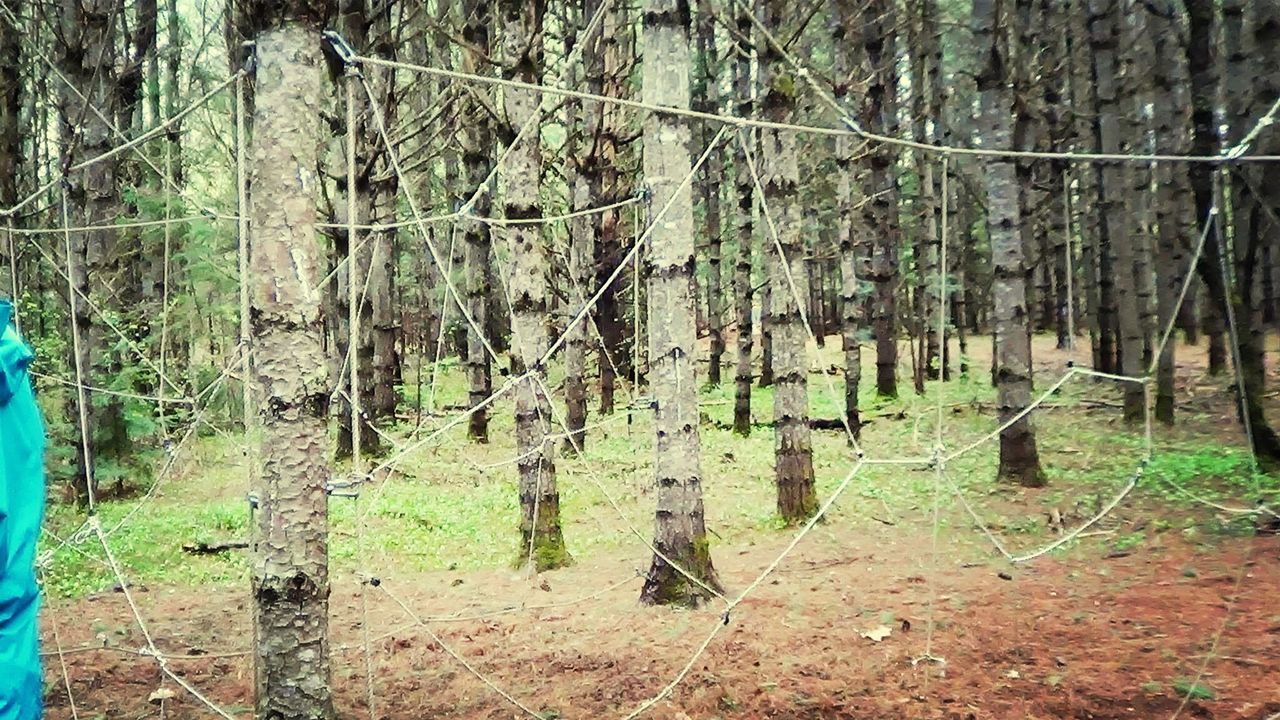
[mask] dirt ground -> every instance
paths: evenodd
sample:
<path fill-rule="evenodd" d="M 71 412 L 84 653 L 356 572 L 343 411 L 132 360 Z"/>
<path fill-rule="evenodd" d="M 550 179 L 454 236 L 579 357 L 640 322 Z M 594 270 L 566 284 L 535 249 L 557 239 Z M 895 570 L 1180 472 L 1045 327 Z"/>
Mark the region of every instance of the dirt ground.
<path fill-rule="evenodd" d="M 375 717 L 389 719 L 529 717 L 473 676 L 431 633 L 485 677 L 542 718 L 621 718 L 664 689 L 716 627 L 721 628 L 681 682 L 645 716 L 675 720 L 770 718 L 888 720 L 1181 718 L 1271 720 L 1280 710 L 1280 538 L 1185 533 L 1179 520 L 1212 518 L 1188 509 L 1173 521 L 1155 497 L 1126 502 L 1111 520 L 1112 534 L 1142 532 L 1147 541 L 1122 550 L 1104 537 L 1087 537 L 1070 550 L 1015 567 L 996 560 L 984 536 L 958 524 L 935 547 L 926 511 L 892 525 L 838 518 L 818 526 L 768 580 L 726 619 L 721 604 L 694 611 L 645 608 L 635 602 L 648 558 L 642 547 L 582 557 L 577 565 L 531 580 L 507 570 L 418 573 L 389 571 L 367 590 Z M 43 614 L 44 648 L 52 653 L 61 641 L 75 710 L 71 706 L 58 654 L 45 657 L 49 718 L 201 718 L 215 716 L 162 674 L 155 660 L 137 651 L 146 645 L 119 589 L 75 601 L 52 601 Z M 161 651 L 177 655 L 168 667 L 237 718 L 252 715 L 251 608 L 246 591 L 183 587 L 135 588 L 135 598 Z M 360 587 L 345 577 L 336 579 L 332 595 L 333 673 L 339 717 L 368 718 Z M 790 532 L 761 533 L 750 546 L 716 546 L 714 559 L 729 597 L 742 590 L 784 549 Z M 1235 433 L 1228 415 L 1207 422 L 1204 432 Z M 1045 366 L 1063 366 L 1063 357 L 1036 349 Z M 1183 375 L 1193 391 L 1201 372 L 1193 364 Z M 1034 492 L 1004 500 L 1035 506 Z M 1020 538 L 1030 548 L 1049 538 Z"/>
<path fill-rule="evenodd" d="M 962 545 L 942 557 L 936 570 L 918 560 L 930 556 L 927 534 L 887 527 L 874 535 L 823 528 L 809 545 L 735 612 L 681 685 L 650 712 L 655 718 L 1045 718 L 1172 718 L 1209 652 L 1213 656 L 1199 684 L 1215 698 L 1190 700 L 1181 717 L 1262 720 L 1280 711 L 1280 538 L 1226 539 L 1213 548 L 1198 547 L 1177 537 L 1118 557 L 1099 546 L 1014 569 L 960 559 L 976 553 Z M 550 718 L 621 717 L 667 684 L 721 618 L 719 608 L 680 612 L 636 606 L 639 579 L 578 603 L 584 595 L 632 577 L 640 557 L 586 563 L 544 576 L 547 591 L 507 572 L 387 577 L 369 594 L 377 716 L 384 718 L 510 718 L 522 715 L 443 652 L 426 628 L 524 704 Z M 158 718 L 161 710 L 146 699 L 163 686 L 177 692 L 164 706 L 166 718 L 206 717 L 210 713 L 162 677 L 153 658 L 103 650 L 65 656 L 79 717 Z M 215 654 L 246 648 L 251 632 L 246 595 L 152 588 L 136 596 L 162 651 L 178 654 Z M 67 647 L 96 642 L 133 650 L 144 644 L 118 591 L 50 610 L 61 619 L 60 639 Z M 332 612 L 335 640 L 352 648 L 336 654 L 333 669 L 341 717 L 366 717 L 358 589 L 341 585 L 334 590 Z M 171 661 L 173 670 L 231 711 L 246 714 L 252 698 L 252 669 L 245 656 Z M 723 552 L 716 561 L 729 592 L 741 589 L 781 550 L 781 538 L 737 553 Z M 480 619 L 415 625 L 392 596 L 424 618 L 524 604 L 575 603 Z M 48 658 L 49 718 L 72 718 L 56 657 Z M 892 633 L 877 642 L 865 636 L 886 628 Z M 929 646 L 937 662 L 920 660 Z"/>

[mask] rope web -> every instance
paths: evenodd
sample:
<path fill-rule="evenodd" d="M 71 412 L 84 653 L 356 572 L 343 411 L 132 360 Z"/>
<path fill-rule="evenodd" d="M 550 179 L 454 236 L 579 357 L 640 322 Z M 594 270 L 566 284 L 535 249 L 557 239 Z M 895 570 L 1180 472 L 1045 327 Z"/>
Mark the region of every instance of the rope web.
<path fill-rule="evenodd" d="M 401 463 L 421 449 L 436 444 L 476 412 L 493 406 L 523 383 L 533 383 L 552 411 L 543 421 L 559 430 L 545 436 L 548 445 L 575 438 L 539 372 L 566 343 L 571 331 L 585 322 L 601 345 L 605 342 L 590 315 L 600 300 L 638 260 L 655 227 L 674 203 L 674 197 L 641 223 L 640 195 L 597 207 L 528 221 L 476 216 L 475 201 L 490 188 L 511 152 L 534 131 L 549 98 L 560 97 L 610 104 L 642 113 L 667 113 L 718 123 L 719 129 L 679 185 L 689 185 L 711 154 L 736 141 L 744 151 L 771 243 L 783 255 L 772 213 L 764 194 L 748 130 L 760 128 L 821 135 L 852 135 L 868 143 L 882 143 L 935 155 L 942 166 L 940 261 L 936 279 L 941 305 L 938 320 L 939 338 L 947 338 L 949 212 L 948 166 L 954 156 L 1013 159 L 1054 159 L 1072 162 L 1205 162 L 1219 164 L 1280 160 L 1280 156 L 1248 155 L 1251 145 L 1280 111 L 1278 100 L 1238 144 L 1219 156 L 1037 152 L 933 145 L 866 132 L 751 12 L 744 12 L 801 78 L 842 120 L 843 128 L 765 122 L 757 119 L 658 106 L 634 100 L 357 55 L 344 80 L 347 101 L 346 138 L 348 188 L 355 186 L 355 96 L 363 91 L 391 170 L 398 180 L 411 218 L 391 223 L 360 223 L 353 193 L 349 192 L 346 223 L 318 223 L 319 227 L 347 232 L 349 252 L 320 283 L 334 282 L 345 271 L 350 309 L 348 346 L 332 396 L 345 398 L 350 408 L 353 439 L 352 481 L 345 485 L 353 499 L 359 563 L 360 642 L 332 647 L 333 654 L 361 651 L 368 715 L 378 717 L 373 646 L 383 640 L 418 628 L 470 674 L 522 714 L 543 718 L 448 644 L 430 626 L 590 602 L 635 582 L 641 572 L 565 601 L 538 604 L 527 601 L 475 611 L 436 616 L 420 614 L 367 566 L 366 525 Z M 229 720 L 237 716 L 215 703 L 170 665 L 175 662 L 250 656 L 250 649 L 204 654 L 162 653 L 134 597 L 128 577 L 113 551 L 110 538 L 154 501 L 202 425 L 219 428 L 207 418 L 215 393 L 238 371 L 242 377 L 245 432 L 255 427 L 250 383 L 247 275 L 248 216 L 245 146 L 244 71 L 237 71 L 181 110 L 135 138 L 127 138 L 81 94 L 85 109 L 95 112 L 122 143 L 67 168 L 74 173 L 128 152 L 140 156 L 172 191 L 198 207 L 187 189 L 173 181 L 171 157 L 159 169 L 141 148 L 220 95 L 235 92 L 237 211 L 233 216 L 206 208 L 198 215 L 173 216 L 166 201 L 164 219 L 72 226 L 64 188 L 58 227 L 16 228 L 11 220 L 56 189 L 63 179 L 51 180 L 10 208 L 1 209 L 16 289 L 16 245 L 27 245 L 67 283 L 68 303 L 85 306 L 115 334 L 132 355 L 158 375 L 157 395 L 127 393 L 91 386 L 77 351 L 73 380 L 34 372 L 34 376 L 73 388 L 77 394 L 81 450 L 92 473 L 91 444 L 85 414 L 90 393 L 117 395 L 167 408 L 181 406 L 192 412 L 186 430 L 173 442 L 166 439 L 166 457 L 149 489 L 116 524 L 104 528 L 90 477 L 87 520 L 65 537 L 43 529 L 52 546 L 38 558 L 42 580 L 59 552 L 76 552 L 111 570 L 146 646 L 141 648 L 95 645 L 64 647 L 56 613 L 49 613 L 59 671 L 74 719 L 79 717 L 66 657 L 79 653 L 112 651 L 151 659 L 164 677 L 209 711 Z M 415 231 L 437 268 L 448 268 L 458 229 L 466 221 L 498 227 L 524 222 L 547 225 L 636 206 L 635 238 L 610 275 L 590 293 L 573 279 L 576 308 L 568 323 L 530 370 L 508 378 L 484 400 L 445 418 L 428 432 L 418 424 L 402 440 L 374 428 L 394 449 L 390 456 L 367 468 L 359 436 L 366 426 L 357 387 L 359 312 L 370 287 L 366 276 L 357 294 L 358 254 L 375 232 L 401 228 Z M 1195 274 L 1189 271 L 1145 373 L 1139 377 L 1105 372 L 1073 364 L 1022 410 L 981 437 L 955 449 L 947 446 L 942 395 L 938 392 L 933 443 L 927 456 L 868 457 L 842 413 L 841 422 L 851 448 L 847 472 L 814 514 L 739 593 L 719 593 L 660 552 L 629 518 L 598 472 L 579 452 L 573 459 L 643 547 L 718 599 L 722 606 L 701 643 L 665 685 L 622 717 L 632 720 L 645 714 L 678 689 L 722 631 L 743 614 L 742 605 L 807 538 L 864 469 L 877 466 L 911 467 L 932 472 L 931 572 L 937 573 L 942 496 L 952 494 L 998 555 L 1011 564 L 1033 562 L 1072 541 L 1113 512 L 1138 487 L 1154 455 L 1151 382 Z M 1015 554 L 1007 549 L 946 470 L 948 464 L 995 441 L 1003 431 L 1030 415 L 1072 379 L 1083 377 L 1142 385 L 1144 397 L 1143 453 L 1131 475 L 1096 514 L 1038 549 Z M 164 271 L 168 275 L 172 227 L 201 219 L 235 222 L 239 239 L 241 325 L 239 339 L 216 378 L 189 396 L 168 375 L 163 339 L 158 363 L 74 284 L 71 251 L 72 233 L 161 227 L 165 234 Z M 360 65 L 539 93 L 539 109 L 520 129 L 480 184 L 457 211 L 424 216 L 414 196 L 376 94 L 359 70 Z M 1174 718 L 1182 714 L 1213 659 L 1234 612 L 1253 544 L 1249 544 L 1221 624 Z M 370 589 L 383 593 L 408 617 L 407 623 L 375 635 L 368 613 Z M 502 360 L 470 313 L 449 272 L 444 272 L 445 313 L 453 304 L 492 361 Z M 1158 479 L 1198 504 L 1233 515 L 1280 517 L 1270 506 L 1232 507 L 1203 497 L 1163 476 Z M 1196 268 L 1210 240 L 1227 256 L 1217 205 L 1204 220 L 1188 268 Z M 924 653 L 912 662 L 946 663 L 934 653 L 936 584 L 931 582 Z M 811 340 L 817 339 L 805 299 L 785 263 L 787 285 Z M 428 225 L 450 223 L 450 251 L 441 254 Z M 639 410 L 633 385 L 628 409 L 587 427 L 602 428 Z M 1227 317 L 1235 363 L 1239 365 L 1239 336 L 1234 316 Z M 38 240 L 60 235 L 64 257 L 60 260 Z M 603 19 L 607 4 L 603 2 L 578 39 L 589 36 Z M 496 275 L 505 294 L 508 270 L 495 246 Z M 523 455 L 475 467 L 484 471 L 522 461 Z M 38 55 L 59 81 L 76 89 L 47 57 Z M 168 333 L 169 292 L 165 282 L 162 339 Z M 252 443 L 242 443 L 250 469 L 256 462 Z M 823 372 L 826 393 L 840 397 L 830 376 Z M 1064 210 L 1071 230 L 1069 186 L 1064 186 Z M 72 344 L 82 342 L 78 324 L 72 321 Z M 433 365 L 430 395 L 434 404 L 437 376 Z M 0 11 L 17 24 L 17 19 L 1 0 Z M 84 548 L 96 544 L 101 558 Z"/>

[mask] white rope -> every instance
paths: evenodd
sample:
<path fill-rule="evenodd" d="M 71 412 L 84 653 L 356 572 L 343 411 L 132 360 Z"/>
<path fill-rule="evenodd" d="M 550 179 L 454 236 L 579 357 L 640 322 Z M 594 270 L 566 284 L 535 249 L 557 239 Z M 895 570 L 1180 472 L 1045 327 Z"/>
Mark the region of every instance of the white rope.
<path fill-rule="evenodd" d="M 66 660 L 64 648 L 61 641 L 59 624 L 57 618 L 57 614 L 46 600 L 46 615 L 49 619 L 65 690 L 67 694 L 68 702 L 73 720 L 79 720 L 79 715 L 73 692 L 72 685 Z M 47 591 L 43 594 L 48 595 L 47 589 L 48 585 L 47 580 L 42 569 L 41 574 L 41 584 Z"/>
<path fill-rule="evenodd" d="M 1222 622 L 1214 635 L 1209 648 L 1192 682 L 1188 685 L 1180 703 L 1171 716 L 1169 720 L 1177 720 L 1189 704 L 1193 696 L 1207 672 L 1210 663 L 1216 658 L 1221 641 L 1227 628 L 1230 624 L 1240 597 L 1243 580 L 1247 576 L 1251 558 L 1254 548 L 1254 537 L 1251 536 L 1248 542 L 1233 584 L 1232 594 L 1227 603 Z"/>
<path fill-rule="evenodd" d="M 76 297 L 79 292 L 73 279 L 75 273 L 69 271 L 75 267 L 72 254 L 70 232 L 64 232 L 64 247 L 68 272 L 63 274 L 67 280 L 69 306 L 71 318 L 73 363 L 76 377 L 77 405 L 86 495 L 91 522 L 96 508 L 96 492 L 94 474 L 94 459 L 92 455 L 87 405 L 88 399 L 85 389 L 85 369 L 82 361 L 79 316 Z M 63 186 L 61 210 L 64 227 L 69 223 L 69 204 L 67 188 Z"/>
<path fill-rule="evenodd" d="M 832 494 L 772 562 L 763 569 L 751 583 L 728 604 L 722 616 L 716 620 L 712 630 L 675 677 L 661 690 L 626 716 L 624 720 L 635 720 L 664 699 L 682 682 L 722 629 L 728 626 L 733 611 L 772 574 L 826 514 L 851 483 L 865 463 L 859 459 Z"/>
<path fill-rule="evenodd" d="M 810 321 L 807 308 L 808 299 L 802 296 L 792 274 L 780 241 L 779 233 L 771 212 L 755 161 L 753 151 L 745 137 L 745 133 L 739 132 L 736 137 L 741 147 L 759 199 L 761 213 L 769 230 L 777 257 L 777 261 L 782 269 L 790 291 L 810 340 L 817 344 L 817 336 Z M 856 456 L 861 457 L 865 455 L 848 420 L 846 412 L 839 414 L 841 425 Z M 824 372 L 822 375 L 830 398 L 840 398 L 831 376 Z M 806 352 L 806 364 L 810 364 Z"/>
<path fill-rule="evenodd" d="M 78 232 L 111 231 L 129 229 L 140 229 L 160 227 L 167 228 L 177 225 L 195 222 L 203 220 L 238 221 L 239 217 L 235 215 L 201 213 L 197 214 L 153 220 L 134 220 L 110 223 L 104 223 L 76 226 L 65 228 L 12 228 L 11 232 L 17 235 L 27 235 L 32 236 L 58 234 L 69 231 Z M 170 212 L 167 202 L 165 213 Z"/>
<path fill-rule="evenodd" d="M 135 601 L 120 567 L 113 554 L 96 515 L 89 518 L 90 526 L 98 538 L 122 592 L 147 645 L 148 654 L 155 659 L 161 671 L 209 709 L 227 720 L 237 720 L 234 716 L 211 701 L 187 681 L 169 668 L 164 655 L 159 651 Z"/>
<path fill-rule="evenodd" d="M 479 671 L 460 654 L 449 645 L 422 619 L 405 603 L 388 589 L 385 582 L 380 582 L 378 587 L 390 598 L 431 637 L 434 642 L 452 658 L 487 687 L 527 715 L 535 720 L 543 720 L 544 716 L 526 706 Z"/>
<path fill-rule="evenodd" d="M 782 123 L 742 117 L 727 113 L 714 113 L 674 107 L 556 87 L 367 56 L 356 56 L 360 62 L 388 68 L 535 92 L 547 96 L 557 96 L 610 104 L 641 111 L 676 115 L 735 126 L 824 135 L 853 136 L 866 140 L 940 154 L 1029 159 L 1054 159 L 1084 162 L 1205 162 L 1216 163 L 1249 161 L 1280 162 L 1280 156 L 1232 154 L 1198 156 L 1194 155 L 1084 153 L 1012 150 L 938 145 L 882 135 L 866 131 L 826 93 L 808 71 L 765 29 L 765 37 L 778 46 L 784 58 L 795 67 L 797 75 L 818 90 L 820 99 L 835 110 L 847 127 L 835 128 L 795 123 Z M 759 28 L 764 28 L 753 13 L 747 12 Z"/>

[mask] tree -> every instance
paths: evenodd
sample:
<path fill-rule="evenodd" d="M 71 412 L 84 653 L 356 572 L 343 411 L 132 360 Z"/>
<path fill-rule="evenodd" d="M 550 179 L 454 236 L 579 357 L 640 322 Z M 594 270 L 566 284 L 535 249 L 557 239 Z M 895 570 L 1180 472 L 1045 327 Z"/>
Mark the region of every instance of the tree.
<path fill-rule="evenodd" d="M 1237 400 L 1239 416 L 1249 431 L 1252 449 L 1260 464 L 1269 471 L 1280 467 L 1280 437 L 1269 424 L 1264 403 L 1266 377 L 1263 278 L 1263 248 L 1274 245 L 1274 238 L 1280 227 L 1275 218 L 1276 181 L 1280 176 L 1272 167 L 1234 168 L 1224 199 L 1230 208 L 1231 231 L 1230 256 L 1222 261 L 1234 263 L 1234 274 L 1224 296 L 1217 296 L 1223 315 L 1236 323 L 1236 370 L 1242 390 Z M 1234 147 L 1243 142 L 1259 117 L 1270 110 L 1280 92 L 1280 51 L 1275 48 L 1275 37 L 1280 30 L 1280 13 L 1268 3 L 1253 3 L 1246 0 L 1228 0 L 1222 4 L 1224 34 L 1228 63 L 1224 90 L 1229 144 Z M 1268 155 L 1280 149 L 1280 144 L 1267 132 L 1257 138 L 1258 150 Z M 1215 248 L 1226 252 L 1226 230 L 1220 225 Z"/>
<path fill-rule="evenodd" d="M 477 220 L 466 220 L 464 229 L 465 253 L 465 292 L 468 311 L 475 324 L 469 330 L 466 360 L 471 414 L 468 421 L 468 436 L 480 442 L 488 442 L 488 410 L 480 406 L 492 393 L 492 369 L 483 334 L 488 328 L 488 305 L 492 289 L 491 266 L 491 237 L 489 225 Z M 463 127 L 462 140 L 466 187 L 474 191 L 485 183 L 492 166 L 492 134 L 486 105 L 492 103 L 492 95 L 486 85 L 470 88 L 469 120 Z M 464 20 L 463 36 L 466 42 L 462 55 L 463 71 L 485 75 L 491 46 L 489 27 L 492 20 L 492 7 L 489 0 L 467 0 L 462 9 Z M 491 209 L 489 192 L 479 192 L 473 210 L 478 217 L 487 217 Z"/>
<path fill-rule="evenodd" d="M 898 218 L 899 197 L 895 170 L 896 154 L 892 146 L 876 142 L 869 150 L 869 185 L 866 191 L 868 201 L 864 209 L 864 224 L 872 234 L 872 255 L 867 274 L 873 285 L 870 319 L 876 340 L 877 393 L 884 397 L 897 397 L 897 292 L 899 277 L 900 230 Z M 896 3 L 886 0 L 871 0 L 864 5 L 861 16 L 864 71 L 868 84 L 862 112 L 863 126 L 870 132 L 892 136 L 897 135 L 898 121 L 896 90 L 898 83 L 895 33 Z"/>
<path fill-rule="evenodd" d="M 551 404 L 545 393 L 545 367 L 541 364 L 549 347 L 548 318 L 550 297 L 546 276 L 548 261 L 540 224 L 508 224 L 503 231 L 513 260 L 507 286 L 511 297 L 513 347 L 521 369 L 528 374 L 516 390 L 515 419 L 521 506 L 521 565 L 531 561 L 534 572 L 562 567 L 571 562 L 562 537 L 553 443 L 550 439 Z M 507 137 L 518 143 L 510 151 L 506 163 L 506 189 L 503 200 L 504 217 L 509 220 L 537 220 L 543 215 L 539 195 L 542 165 L 539 129 L 542 120 L 541 95 L 529 90 L 507 89 L 503 98 Z M 497 6 L 502 35 L 503 74 L 506 79 L 535 84 L 543 80 L 543 22 L 545 7 L 541 1 L 500 0 Z"/>
<path fill-rule="evenodd" d="M 752 143 L 750 131 L 743 129 L 740 142 L 735 143 L 734 168 L 735 223 L 736 247 L 733 281 L 736 323 L 734 431 L 741 436 L 749 436 L 751 429 L 752 356 L 753 346 L 753 315 L 752 248 L 754 241 L 754 183 L 747 162 L 746 148 Z M 736 99 L 735 112 L 740 117 L 751 117 L 753 112 L 752 69 L 755 50 L 751 41 L 753 24 L 749 9 L 741 3 L 735 15 L 735 45 L 734 84 Z"/>
<path fill-rule="evenodd" d="M 61 16 L 60 39 L 60 68 L 67 81 L 62 87 L 58 110 L 63 147 L 62 168 L 70 168 L 82 160 L 104 154 L 112 146 L 112 122 L 119 97 L 116 91 L 116 44 L 121 0 L 66 0 Z M 65 250 L 69 283 L 72 331 L 80 341 L 69 346 L 69 366 L 78 369 L 86 386 L 103 387 L 94 359 L 109 367 L 115 354 L 107 351 L 106 329 L 91 306 L 102 300 L 101 282 L 117 268 L 115 248 L 116 233 L 108 228 L 70 233 Z M 129 436 L 120 398 L 109 395 L 100 408 L 91 389 L 78 393 L 79 417 L 88 432 L 88 457 L 79 443 L 73 483 L 80 502 L 86 502 L 91 491 L 97 493 L 95 463 L 108 457 L 120 457 L 129 451 Z M 117 158 L 104 159 L 68 175 L 65 196 L 67 216 L 73 226 L 99 226 L 112 224 L 119 214 L 121 197 L 116 174 Z"/>
<path fill-rule="evenodd" d="M 1158 250 L 1156 257 L 1158 327 L 1162 331 L 1177 319 L 1179 293 L 1187 278 L 1188 249 L 1197 238 L 1184 221 L 1185 210 L 1191 203 L 1186 165 L 1162 162 L 1156 166 L 1156 213 Z M 1186 64 L 1176 51 L 1175 10 L 1173 0 L 1157 0 L 1147 5 L 1154 44 L 1154 56 L 1166 60 L 1153 64 L 1152 80 L 1154 88 L 1152 115 L 1156 123 L 1157 151 L 1170 154 L 1187 154 L 1190 120 L 1185 101 Z M 1171 333 L 1157 361 L 1155 404 L 1155 418 L 1167 424 L 1174 423 L 1175 405 L 1175 360 L 1176 338 Z"/>
<path fill-rule="evenodd" d="M 256 531 L 253 542 L 252 591 L 255 607 L 256 717 L 286 720 L 312 720 L 333 718 L 328 631 L 329 582 L 326 426 L 329 388 L 322 344 L 322 305 L 317 283 L 322 274 L 316 238 L 316 195 L 323 71 L 319 32 L 328 25 L 325 2 L 243 2 L 246 35 L 255 40 L 257 59 L 250 179 L 251 265 L 254 281 L 251 297 L 253 375 L 261 394 L 262 443 Z"/>
<path fill-rule="evenodd" d="M 698 178 L 698 193 L 703 207 L 704 233 L 707 245 L 706 311 L 709 336 L 708 383 L 717 387 L 721 382 L 721 368 L 725 345 L 723 334 L 722 242 L 721 199 L 723 160 L 720 152 L 713 152 L 704 164 Z M 699 59 L 695 81 L 697 110 L 713 114 L 719 111 L 719 62 L 716 41 L 713 9 L 709 0 L 697 0 L 697 44 Z M 711 142 L 717 129 L 712 122 L 702 121 L 700 125 L 701 143 L 704 147 Z"/>
<path fill-rule="evenodd" d="M 854 193 L 858 184 L 855 176 L 854 137 L 842 134 L 835 139 L 836 192 L 835 207 L 841 281 L 840 290 L 840 323 L 844 361 L 844 395 L 846 420 L 856 439 L 862 434 L 858 395 L 861 378 L 861 338 L 865 297 L 860 288 L 863 259 L 866 254 L 866 229 L 854 219 Z M 833 0 L 829 11 L 834 65 L 831 74 L 838 79 L 832 91 L 836 101 L 843 105 L 850 92 L 850 67 L 857 66 L 854 57 L 858 50 L 860 30 L 856 23 L 857 11 L 850 0 Z"/>
<path fill-rule="evenodd" d="M 1031 398 L 1031 363 L 1025 289 L 1025 269 L 1020 224 L 1015 164 L 1005 157 L 986 157 L 983 174 L 994 279 L 993 290 L 999 421 L 1004 424 L 1028 408 Z M 976 44 L 980 57 L 977 85 L 980 96 L 979 126 L 983 137 L 994 148 L 1010 148 L 1013 108 L 1009 90 L 1009 70 L 1003 24 L 997 23 L 996 0 L 973 0 L 973 25 Z M 1025 486 L 1042 486 L 1046 479 L 1040 465 L 1033 424 L 1028 414 L 1001 431 L 999 477 L 1017 482 Z"/>
<path fill-rule="evenodd" d="M 655 409 L 655 439 L 654 470 L 658 496 L 655 518 L 655 555 L 641 595 L 642 603 L 696 606 L 710 598 L 710 593 L 671 565 L 668 559 L 712 589 L 721 589 L 710 556 L 703 511 L 697 384 L 695 380 L 696 318 L 690 279 L 695 266 L 693 191 L 684 181 L 690 171 L 690 122 L 681 116 L 657 111 L 645 115 L 643 161 L 645 182 L 653 194 L 654 207 L 669 207 L 661 218 L 655 218 L 646 268 L 650 317 L 665 319 L 649 324 L 650 380 Z M 644 14 L 643 98 L 646 103 L 679 109 L 690 108 L 689 5 L 678 0 L 646 0 Z"/>
<path fill-rule="evenodd" d="M 1125 178 L 1132 170 L 1119 163 L 1099 164 L 1099 180 L 1101 227 L 1114 258 L 1116 305 L 1120 344 L 1120 373 L 1132 377 L 1143 375 L 1143 340 L 1135 275 L 1135 235 L 1141 230 L 1133 220 L 1134 203 L 1125 201 L 1132 196 Z M 1122 144 L 1118 46 L 1120 9 L 1117 0 L 1089 0 L 1089 28 L 1097 101 L 1095 135 L 1102 152 L 1119 153 L 1124 150 Z M 1141 422 L 1145 411 L 1144 385 L 1126 381 L 1123 385 L 1124 419 L 1130 423 Z"/>
<path fill-rule="evenodd" d="M 770 232 L 776 229 L 776 236 L 765 239 L 774 252 L 767 253 L 771 305 L 766 320 L 773 332 L 775 451 L 775 474 L 778 513 L 791 524 L 805 520 L 817 510 L 812 453 L 807 384 L 808 369 L 804 309 L 808 293 L 808 279 L 804 263 L 804 247 L 798 199 L 799 173 L 795 133 L 767 127 L 761 131 L 761 183 L 763 187 L 763 206 L 771 216 Z M 794 121 L 797 81 L 775 43 L 767 40 L 760 45 L 761 116 L 767 121 L 782 124 Z M 784 0 L 767 0 L 764 4 L 764 25 L 777 35 L 781 31 L 788 13 Z"/>
<path fill-rule="evenodd" d="M 586 375 L 588 340 L 588 322 L 578 322 L 566 328 L 564 388 L 568 437 L 564 445 L 567 450 L 580 451 L 585 448 L 587 409 Z M 566 135 L 563 170 L 570 203 L 575 212 L 588 212 L 593 201 L 590 175 L 581 171 L 588 152 L 587 145 L 592 112 L 586 110 L 581 100 L 572 97 L 565 102 Z M 587 214 L 568 220 L 569 248 L 567 308 L 571 320 L 576 311 L 585 304 L 594 262 L 594 216 Z M 575 3 L 565 2 L 562 7 L 565 31 L 566 83 L 575 87 L 583 76 L 584 54 L 578 54 L 575 41 L 594 10 L 594 0 L 587 0 L 581 8 L 574 8 Z M 588 47 L 599 38 L 598 25 L 589 38 L 582 38 Z"/>

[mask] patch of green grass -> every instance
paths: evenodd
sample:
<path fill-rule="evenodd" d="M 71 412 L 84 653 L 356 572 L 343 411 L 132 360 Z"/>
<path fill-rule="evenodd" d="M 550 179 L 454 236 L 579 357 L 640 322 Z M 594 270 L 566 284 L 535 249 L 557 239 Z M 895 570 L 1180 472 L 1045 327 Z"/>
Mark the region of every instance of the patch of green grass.
<path fill-rule="evenodd" d="M 1181 696 L 1189 698 L 1193 700 L 1212 700 L 1216 699 L 1216 693 L 1210 686 L 1185 678 L 1177 678 L 1172 683 L 1173 689 Z"/>

